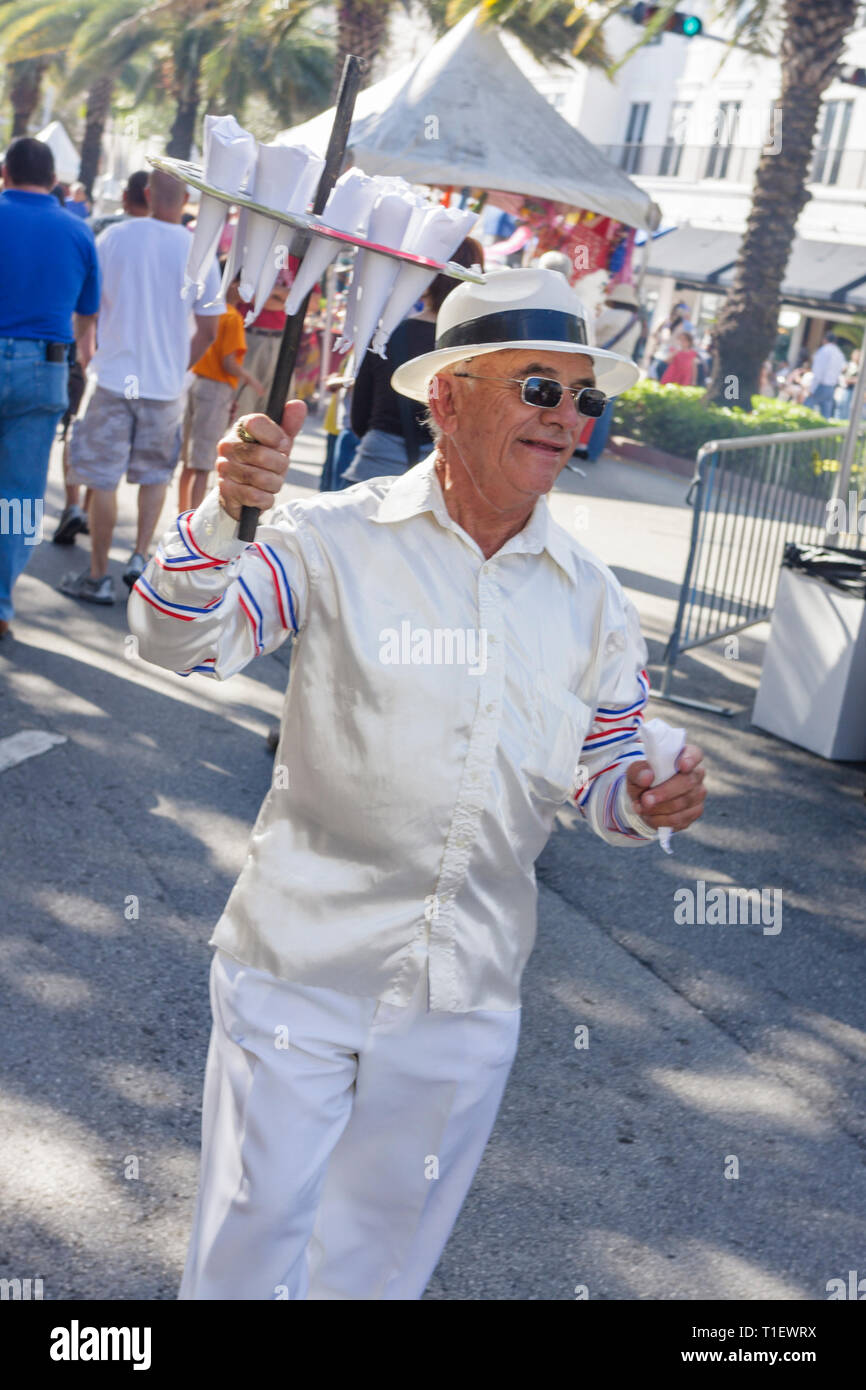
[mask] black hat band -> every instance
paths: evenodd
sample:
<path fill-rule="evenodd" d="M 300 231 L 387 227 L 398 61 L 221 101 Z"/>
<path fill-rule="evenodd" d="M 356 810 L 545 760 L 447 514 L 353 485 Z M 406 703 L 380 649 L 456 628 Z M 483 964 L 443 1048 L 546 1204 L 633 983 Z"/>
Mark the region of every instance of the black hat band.
<path fill-rule="evenodd" d="M 572 344 L 589 345 L 584 321 L 575 314 L 547 309 L 512 309 L 486 315 L 467 321 L 445 331 L 436 339 L 435 350 L 471 345 L 518 341 L 556 341 Z"/>

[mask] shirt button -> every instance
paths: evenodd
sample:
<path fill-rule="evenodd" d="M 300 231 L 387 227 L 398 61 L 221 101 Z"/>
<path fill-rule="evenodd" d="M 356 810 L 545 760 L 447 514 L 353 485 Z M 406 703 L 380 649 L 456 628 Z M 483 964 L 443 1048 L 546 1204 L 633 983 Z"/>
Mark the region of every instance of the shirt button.
<path fill-rule="evenodd" d="M 205 523 L 205 531 L 207 535 L 211 535 L 213 532 L 213 524 L 209 521 Z"/>
<path fill-rule="evenodd" d="M 491 715 L 495 712 L 496 706 L 492 703 L 488 703 L 486 707 L 486 712 Z"/>

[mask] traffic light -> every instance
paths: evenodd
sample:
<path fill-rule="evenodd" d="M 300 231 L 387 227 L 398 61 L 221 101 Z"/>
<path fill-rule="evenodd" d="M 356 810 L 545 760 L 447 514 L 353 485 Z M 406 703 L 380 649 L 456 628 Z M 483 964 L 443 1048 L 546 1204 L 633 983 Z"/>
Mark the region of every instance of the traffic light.
<path fill-rule="evenodd" d="M 686 37 L 694 37 L 702 34 L 703 26 L 701 19 L 695 15 L 677 11 L 671 13 L 661 27 L 663 31 L 676 33 Z M 631 18 L 633 22 L 642 26 L 648 25 L 660 12 L 663 6 L 644 3 L 638 3 L 633 6 L 631 13 Z"/>

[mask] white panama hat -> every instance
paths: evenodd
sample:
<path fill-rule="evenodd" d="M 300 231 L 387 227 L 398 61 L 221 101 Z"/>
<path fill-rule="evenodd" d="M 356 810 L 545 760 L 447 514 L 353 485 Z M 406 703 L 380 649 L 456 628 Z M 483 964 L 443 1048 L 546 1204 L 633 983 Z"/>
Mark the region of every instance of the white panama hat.
<path fill-rule="evenodd" d="M 560 273 L 536 267 L 505 270 L 485 276 L 483 283 L 464 282 L 447 297 L 437 315 L 435 350 L 401 364 L 391 376 L 391 386 L 398 392 L 420 402 L 426 402 L 429 383 L 435 375 L 453 363 L 494 352 L 511 349 L 568 352 L 592 357 L 598 388 L 613 396 L 635 384 L 642 374 L 638 366 L 625 356 L 593 345 L 591 327 L 582 301 Z"/>

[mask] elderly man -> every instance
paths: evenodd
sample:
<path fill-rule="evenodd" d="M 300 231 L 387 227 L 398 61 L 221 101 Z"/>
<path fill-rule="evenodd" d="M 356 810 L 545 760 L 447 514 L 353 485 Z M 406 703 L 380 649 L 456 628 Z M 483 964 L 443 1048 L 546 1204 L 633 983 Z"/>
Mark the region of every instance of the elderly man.
<path fill-rule="evenodd" d="M 570 456 L 583 420 L 638 374 L 622 356 L 590 346 L 582 306 L 561 275 L 529 269 L 503 272 L 449 295 L 437 319 L 436 350 L 399 367 L 392 384 L 413 399 L 429 401 L 436 452 L 408 472 L 280 507 L 250 547 L 235 539 L 242 505 L 266 508 L 280 489 L 305 409 L 291 401 L 279 426 L 259 415 L 240 422 L 257 443 L 222 440 L 217 485 L 196 512 L 182 516 L 133 590 L 128 616 L 145 658 L 172 669 L 228 677 L 292 634 L 295 644 L 274 776 L 253 832 L 245 865 L 212 939 L 211 995 L 214 1021 L 205 1079 L 201 1183 L 181 1297 L 193 1299 L 420 1299 L 460 1209 L 489 1136 L 518 1044 L 521 976 L 535 935 L 535 864 L 560 806 L 575 800 L 592 829 L 611 845 L 640 846 L 657 839 L 659 826 L 684 829 L 702 813 L 701 750 L 686 746 L 674 777 L 656 786 L 640 742 L 646 651 L 633 608 L 610 572 L 552 519 L 544 499 Z"/>

